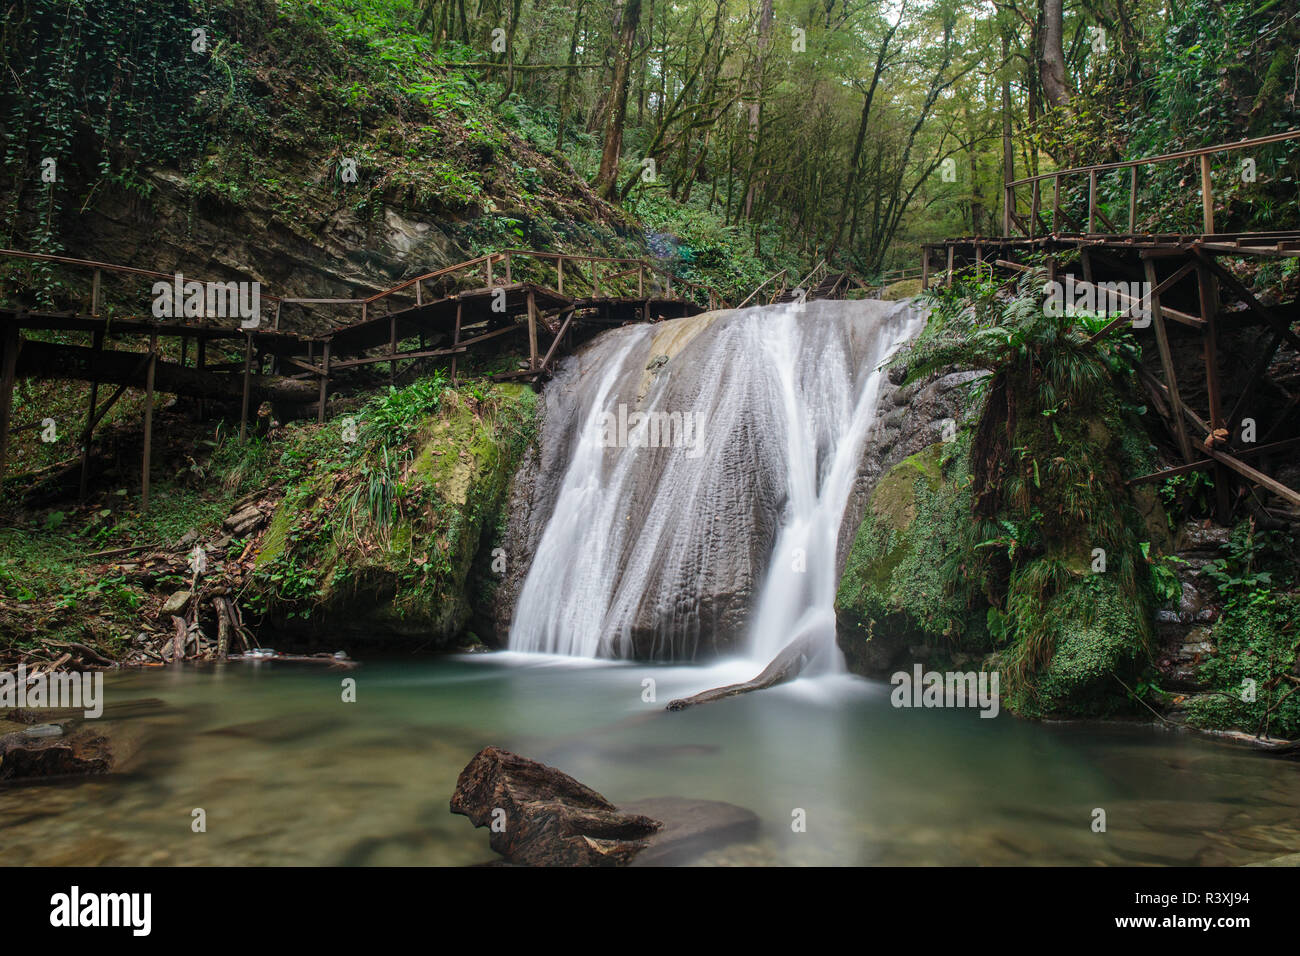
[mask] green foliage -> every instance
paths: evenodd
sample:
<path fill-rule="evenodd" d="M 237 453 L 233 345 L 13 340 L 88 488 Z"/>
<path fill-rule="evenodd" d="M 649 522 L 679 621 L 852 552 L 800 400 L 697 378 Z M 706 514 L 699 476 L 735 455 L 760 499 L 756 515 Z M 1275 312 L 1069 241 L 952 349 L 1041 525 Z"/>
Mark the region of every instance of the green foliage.
<path fill-rule="evenodd" d="M 1217 652 L 1201 666 L 1200 676 L 1217 689 L 1214 693 L 1195 698 L 1190 705 L 1190 719 L 1196 725 L 1206 727 L 1241 727 L 1257 734 L 1293 739 L 1300 738 L 1300 664 L 1300 595 L 1252 589 L 1244 591 L 1229 605 L 1213 631 Z"/>
<path fill-rule="evenodd" d="M 1124 338 L 1090 341 L 1101 317 L 1072 315 L 1045 307 L 1042 273 L 1032 272 L 1011 283 L 997 283 L 973 276 L 958 277 L 952 289 L 931 292 L 932 315 L 924 335 L 898 359 L 911 382 L 949 368 L 986 370 L 978 419 L 954 450 L 962 483 L 960 509 L 950 497 L 933 517 L 949 523 L 950 533 L 937 535 L 934 526 L 918 525 L 907 532 L 940 547 L 942 557 L 930 557 L 928 575 L 942 577 L 937 589 L 980 623 L 959 646 L 964 652 L 997 649 L 1007 676 L 1006 688 L 1018 709 L 1029 714 L 1100 708 L 1120 687 L 1108 675 L 1133 671 L 1145 656 L 1151 639 L 1150 612 L 1155 599 L 1170 597 L 1177 581 L 1137 532 L 1143 525 L 1123 485 L 1123 477 L 1147 465 L 1139 408 L 1128 399 L 1133 387 L 1132 343 Z M 913 621 L 932 634 L 921 615 L 912 612 Z"/>
<path fill-rule="evenodd" d="M 251 606 L 278 621 L 314 619 L 344 605 L 355 608 L 375 627 L 424 629 L 428 634 L 455 635 L 469 615 L 471 564 L 498 531 L 507 485 L 533 435 L 534 392 L 524 387 L 471 382 L 452 390 L 440 373 L 375 397 L 355 413 L 304 433 L 281 455 L 281 467 L 288 480 L 284 499 L 259 547 Z"/>

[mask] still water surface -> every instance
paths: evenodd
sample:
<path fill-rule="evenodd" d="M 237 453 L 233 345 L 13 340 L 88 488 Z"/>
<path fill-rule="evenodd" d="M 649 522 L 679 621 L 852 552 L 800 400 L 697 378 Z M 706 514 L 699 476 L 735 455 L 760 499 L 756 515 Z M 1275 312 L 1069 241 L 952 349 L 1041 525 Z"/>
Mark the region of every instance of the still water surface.
<path fill-rule="evenodd" d="M 105 777 L 0 788 L 0 854 L 6 864 L 463 865 L 491 860 L 486 833 L 447 809 L 457 775 L 477 750 L 492 743 L 557 766 L 619 804 L 657 795 L 724 800 L 750 808 L 763 820 L 757 840 L 708 852 L 697 864 L 907 864 L 1243 864 L 1300 852 L 1300 766 L 1203 739 L 1141 727 L 1046 725 L 951 711 L 893 709 L 886 684 L 842 676 L 817 678 L 676 713 L 663 711 L 667 700 L 752 675 L 749 661 L 701 667 L 661 667 L 501 653 L 395 662 L 370 662 L 350 672 L 270 662 L 122 674 L 105 680 L 107 704 L 154 698 L 161 703 L 117 724 L 143 741 L 127 772 Z M 357 678 L 357 702 L 342 703 L 340 681 Z M 206 810 L 207 833 L 191 832 L 192 809 Z M 1107 833 L 1092 832 L 1093 808 L 1106 810 Z M 790 829 L 794 809 L 806 811 L 807 833 Z M 654 678 L 657 703 L 644 702 L 644 679 Z"/>

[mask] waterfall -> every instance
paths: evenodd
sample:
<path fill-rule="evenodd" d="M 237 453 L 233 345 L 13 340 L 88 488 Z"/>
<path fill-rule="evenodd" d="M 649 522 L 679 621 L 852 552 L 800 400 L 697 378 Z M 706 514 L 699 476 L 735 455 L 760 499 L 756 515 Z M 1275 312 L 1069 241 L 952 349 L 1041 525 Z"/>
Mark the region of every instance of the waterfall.
<path fill-rule="evenodd" d="M 603 334 L 564 362 L 546 391 L 540 469 L 551 477 L 538 502 L 545 523 L 517 598 L 509 635 L 510 650 L 588 657 L 689 660 L 721 654 L 743 654 L 768 660 L 798 633 L 815 632 L 821 667 L 843 666 L 835 641 L 834 608 L 840 528 L 861 465 L 885 378 L 881 366 L 924 322 L 912 305 L 867 300 L 781 305 L 624 327 Z"/>

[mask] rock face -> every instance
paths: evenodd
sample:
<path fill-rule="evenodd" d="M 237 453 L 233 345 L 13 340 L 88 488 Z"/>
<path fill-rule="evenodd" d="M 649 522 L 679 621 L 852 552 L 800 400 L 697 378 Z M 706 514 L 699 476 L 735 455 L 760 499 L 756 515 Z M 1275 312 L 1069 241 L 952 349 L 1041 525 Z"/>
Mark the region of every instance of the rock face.
<path fill-rule="evenodd" d="M 462 771 L 450 804 L 452 812 L 468 816 L 476 826 L 490 827 L 490 846 L 510 863 L 528 865 L 575 866 L 617 866 L 626 864 L 649 844 L 646 839 L 660 830 L 662 823 L 643 815 L 622 812 L 600 794 L 552 767 L 490 746 L 479 752 Z"/>

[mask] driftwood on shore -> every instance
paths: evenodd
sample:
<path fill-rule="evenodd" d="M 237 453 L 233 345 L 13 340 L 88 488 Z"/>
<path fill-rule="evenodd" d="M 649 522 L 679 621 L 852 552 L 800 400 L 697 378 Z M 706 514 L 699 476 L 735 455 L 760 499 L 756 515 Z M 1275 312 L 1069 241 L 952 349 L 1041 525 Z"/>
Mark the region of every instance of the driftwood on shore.
<path fill-rule="evenodd" d="M 813 632 L 805 632 L 793 640 L 779 652 L 761 673 L 751 680 L 704 691 L 687 698 L 674 699 L 667 704 L 667 711 L 679 711 L 700 704 L 711 702 L 770 687 L 789 681 L 797 677 L 815 654 L 814 637 Z"/>

